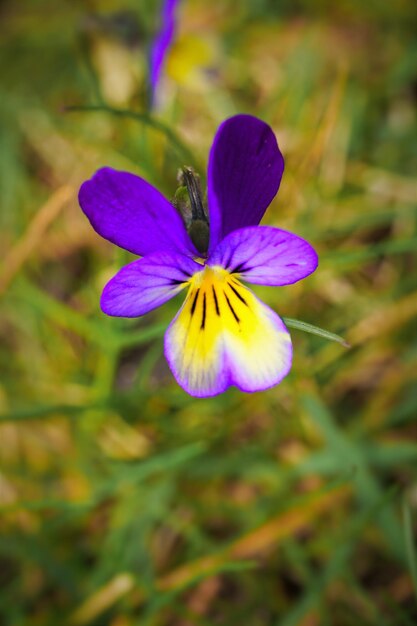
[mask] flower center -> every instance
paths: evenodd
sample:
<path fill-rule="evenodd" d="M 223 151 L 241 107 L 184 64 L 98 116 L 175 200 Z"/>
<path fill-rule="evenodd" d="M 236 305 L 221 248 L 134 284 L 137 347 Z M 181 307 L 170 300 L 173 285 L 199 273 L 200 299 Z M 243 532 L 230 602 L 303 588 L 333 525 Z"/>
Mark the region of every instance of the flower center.
<path fill-rule="evenodd" d="M 247 317 L 251 304 L 252 294 L 238 281 L 236 277 L 220 266 L 209 266 L 205 265 L 203 270 L 197 273 L 192 277 L 187 298 L 190 317 L 199 316 L 201 329 L 206 327 L 208 317 L 228 319 L 237 331 L 243 318 Z"/>

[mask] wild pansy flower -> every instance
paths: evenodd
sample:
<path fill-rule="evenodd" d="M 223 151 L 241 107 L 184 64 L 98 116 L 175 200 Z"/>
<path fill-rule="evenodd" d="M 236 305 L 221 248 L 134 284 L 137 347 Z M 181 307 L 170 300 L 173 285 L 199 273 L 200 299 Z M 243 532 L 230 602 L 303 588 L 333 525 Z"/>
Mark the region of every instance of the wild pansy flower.
<path fill-rule="evenodd" d="M 176 24 L 176 11 L 179 0 L 163 0 L 161 12 L 161 27 L 159 32 L 155 38 L 150 53 L 150 94 L 151 106 L 155 103 L 157 88 L 159 84 L 163 68 L 168 51 L 172 43 L 175 32 Z"/>
<path fill-rule="evenodd" d="M 101 299 L 101 308 L 107 315 L 127 317 L 141 316 L 158 307 L 185 289 L 187 293 L 184 303 L 165 333 L 165 355 L 176 380 L 191 395 L 201 397 L 217 395 L 233 385 L 246 392 L 263 390 L 279 383 L 290 371 L 292 359 L 292 347 L 289 332 L 277 314 L 259 300 L 242 282 L 273 286 L 289 285 L 303 279 L 315 270 L 318 262 L 316 253 L 308 242 L 292 233 L 276 228 L 258 225 L 265 211 L 277 193 L 283 172 L 284 162 L 272 129 L 263 121 L 248 115 L 238 115 L 224 121 L 218 129 L 209 155 L 208 174 L 208 217 L 203 207 L 198 187 L 190 174 L 187 181 L 193 212 L 188 230 L 178 211 L 156 188 L 134 174 L 102 168 L 80 188 L 79 202 L 95 230 L 106 239 L 127 250 L 143 257 L 123 267 L 105 287 Z"/>

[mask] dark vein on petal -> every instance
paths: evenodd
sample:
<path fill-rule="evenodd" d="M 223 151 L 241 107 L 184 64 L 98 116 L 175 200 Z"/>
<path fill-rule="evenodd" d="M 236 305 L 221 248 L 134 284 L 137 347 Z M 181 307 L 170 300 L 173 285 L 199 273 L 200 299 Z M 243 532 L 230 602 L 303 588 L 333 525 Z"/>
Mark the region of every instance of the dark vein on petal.
<path fill-rule="evenodd" d="M 195 315 L 194 314 L 200 289 L 198 288 L 196 292 L 192 303 L 191 310 L 191 316 Z"/>
<path fill-rule="evenodd" d="M 234 251 L 231 251 L 230 255 L 229 253 L 229 257 L 228 260 L 226 264 L 224 264 L 224 268 L 227 269 L 229 268 L 232 261 L 234 255 Z"/>
<path fill-rule="evenodd" d="M 200 328 L 203 329 L 205 328 L 206 314 L 206 292 L 204 292 L 203 297 L 203 311 L 201 324 Z"/>
<path fill-rule="evenodd" d="M 231 273 L 240 273 L 241 271 L 245 271 L 245 262 L 240 262 L 232 271 L 231 269 Z"/>
<path fill-rule="evenodd" d="M 247 302 L 239 292 L 235 289 L 231 283 L 227 283 L 230 288 L 241 302 L 245 304 L 247 306 L 249 306 Z"/>
<path fill-rule="evenodd" d="M 212 290 L 214 299 L 216 312 L 219 317 L 220 315 L 220 311 L 217 296 L 214 286 L 212 286 Z"/>
<path fill-rule="evenodd" d="M 224 293 L 227 303 L 237 323 L 240 323 L 240 320 L 233 308 L 227 295 Z"/>
<path fill-rule="evenodd" d="M 259 260 L 257 266 L 246 266 L 246 261 L 241 262 L 230 271 L 231 274 L 237 273 L 248 272 L 258 267 L 268 265 L 272 262 L 284 255 L 288 254 L 288 241 L 282 240 L 275 244 L 267 243 L 266 248 L 274 248 L 282 246 L 287 244 L 287 249 L 283 251 L 277 251 L 275 248 L 272 253 L 268 256 Z M 263 251 L 266 255 L 267 250 Z M 290 246 L 291 249 L 291 243 Z"/>

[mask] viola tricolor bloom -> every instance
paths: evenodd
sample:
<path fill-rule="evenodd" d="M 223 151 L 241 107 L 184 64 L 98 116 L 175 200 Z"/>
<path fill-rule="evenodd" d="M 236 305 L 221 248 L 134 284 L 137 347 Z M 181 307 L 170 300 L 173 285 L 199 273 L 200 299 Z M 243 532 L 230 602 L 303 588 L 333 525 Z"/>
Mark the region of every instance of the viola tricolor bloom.
<path fill-rule="evenodd" d="M 161 76 L 166 56 L 174 38 L 176 23 L 176 11 L 179 0 L 163 0 L 161 12 L 161 28 L 155 39 L 151 48 L 150 57 L 150 80 L 151 104 L 155 104 L 156 92 Z"/>
<path fill-rule="evenodd" d="M 316 253 L 308 242 L 292 233 L 276 228 L 258 225 L 266 209 L 278 191 L 284 167 L 284 161 L 271 128 L 261 120 L 248 115 L 237 115 L 223 122 L 217 132 L 210 152 L 208 168 L 208 217 L 198 196 L 194 204 L 201 204 L 188 229 L 179 212 L 156 188 L 134 174 L 103 168 L 80 187 L 79 202 L 95 230 L 103 237 L 126 250 L 143 257 L 122 268 L 105 287 L 101 299 L 101 308 L 107 315 L 127 317 L 141 316 L 158 307 L 182 291 L 187 290 L 185 301 L 165 333 L 165 355 L 176 381 L 191 395 L 201 397 L 217 395 L 233 385 L 246 392 L 263 390 L 279 383 L 290 371 L 292 359 L 292 346 L 289 332 L 278 315 L 263 303 L 242 282 L 273 286 L 289 285 L 303 279 L 315 270 L 318 262 Z M 191 201 L 193 188 L 189 185 Z"/>

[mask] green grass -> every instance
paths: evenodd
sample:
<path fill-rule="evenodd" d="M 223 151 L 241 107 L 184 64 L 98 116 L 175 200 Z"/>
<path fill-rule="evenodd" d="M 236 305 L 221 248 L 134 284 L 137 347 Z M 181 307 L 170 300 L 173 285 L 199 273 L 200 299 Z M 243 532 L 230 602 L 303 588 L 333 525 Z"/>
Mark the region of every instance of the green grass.
<path fill-rule="evenodd" d="M 0 33 L 2 37 L 0 111 L 2 142 L 0 152 L 0 295 L 0 621 L 8 626 L 190 626 L 412 626 L 417 620 L 416 510 L 417 452 L 417 278 L 416 273 L 417 159 L 415 3 L 303 2 L 182 2 L 180 33 L 170 59 L 175 68 L 190 32 L 207 43 L 211 72 L 199 68 L 192 79 L 185 59 L 181 85 L 168 76 L 160 110 L 150 114 L 145 108 L 146 48 L 156 25 L 158 3 L 61 3 L 59 10 L 48 0 L 16 4 L 6 0 L 1 7 Z M 191 399 L 176 385 L 163 358 L 162 334 L 182 302 L 180 297 L 140 320 L 107 319 L 99 310 L 100 290 L 114 271 L 132 258 L 95 235 L 77 205 L 78 186 L 102 164 L 137 172 L 173 198 L 178 167 L 194 164 L 204 180 L 208 152 L 216 127 L 227 115 L 249 111 L 272 124 L 287 162 L 283 183 L 263 222 L 300 233 L 318 249 L 321 264 L 314 276 L 282 289 L 255 288 L 260 297 L 286 319 L 294 342 L 293 372 L 276 388 L 249 396 L 232 389 L 218 398 Z M 112 13 L 127 9 L 131 46 Z M 109 90 L 108 81 L 117 76 L 118 88 Z"/>

